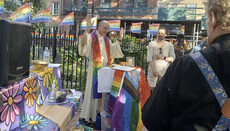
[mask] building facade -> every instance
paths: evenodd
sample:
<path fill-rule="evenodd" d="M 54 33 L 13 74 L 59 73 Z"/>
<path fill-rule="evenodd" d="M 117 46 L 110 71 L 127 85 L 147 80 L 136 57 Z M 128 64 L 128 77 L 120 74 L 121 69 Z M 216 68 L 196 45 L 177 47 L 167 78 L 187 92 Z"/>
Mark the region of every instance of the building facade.
<path fill-rule="evenodd" d="M 47 0 L 47 7 L 51 7 L 52 13 L 51 21 L 49 26 L 58 27 L 60 21 L 64 16 L 73 11 L 75 15 L 75 25 L 73 26 L 61 27 L 60 30 L 64 30 L 69 31 L 77 35 L 77 34 L 81 33 L 80 28 L 80 22 L 85 18 L 87 14 L 91 14 L 97 16 L 98 20 L 121 20 L 121 26 L 125 26 L 127 31 L 128 31 L 130 27 L 133 22 L 143 22 L 142 26 L 143 34 L 145 34 L 149 24 L 155 23 L 159 23 L 164 26 L 169 27 L 174 27 L 184 25 L 185 27 L 185 35 L 195 35 L 195 32 L 199 32 L 202 28 L 201 27 L 202 22 L 205 12 L 205 5 L 207 0 Z"/>

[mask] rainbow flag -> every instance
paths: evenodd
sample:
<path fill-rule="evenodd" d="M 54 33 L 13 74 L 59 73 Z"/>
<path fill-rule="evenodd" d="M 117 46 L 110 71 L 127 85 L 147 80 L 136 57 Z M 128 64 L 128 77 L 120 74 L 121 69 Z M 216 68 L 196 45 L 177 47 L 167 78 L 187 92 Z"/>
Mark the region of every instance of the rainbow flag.
<path fill-rule="evenodd" d="M 85 18 L 81 23 L 81 30 L 85 30 L 87 27 L 87 23 Z M 91 29 L 96 29 L 97 25 L 97 17 L 95 17 L 91 19 L 91 22 L 95 21 L 94 22 L 94 23 Z"/>
<path fill-rule="evenodd" d="M 108 22 L 110 26 L 110 29 L 108 30 L 113 31 L 120 31 L 120 20 L 109 20 Z"/>
<path fill-rule="evenodd" d="M 124 81 L 121 88 L 119 89 L 117 88 L 121 83 L 118 82 L 117 81 L 121 81 L 121 74 L 116 74 L 116 70 L 114 75 L 115 79 L 113 79 L 114 84 L 115 82 L 120 83 L 116 85 L 116 89 L 113 89 L 113 84 L 112 87 L 111 92 L 111 96 L 113 96 L 112 91 L 117 91 L 115 92 L 119 94 L 114 96 L 118 96 L 115 100 L 115 102 L 114 106 L 112 110 L 112 116 L 111 129 L 115 129 L 121 131 L 125 130 L 132 131 L 141 131 L 143 126 L 142 120 L 141 117 L 141 109 L 146 101 L 150 95 L 150 87 L 144 77 L 145 77 L 143 69 L 137 69 L 140 70 L 140 73 L 134 75 L 136 76 L 130 76 L 128 72 L 125 72 L 124 78 Z M 135 81 L 133 77 L 137 79 Z M 111 102 L 111 98 L 110 101 L 108 102 Z"/>
<path fill-rule="evenodd" d="M 35 32 L 35 38 L 36 36 L 39 37 L 39 32 Z"/>
<path fill-rule="evenodd" d="M 34 37 L 39 36 L 39 32 L 34 32 L 36 33 L 32 32 L 31 31 L 31 36 Z"/>
<path fill-rule="evenodd" d="M 0 14 L 3 14 L 4 12 L 4 0 L 0 0 Z"/>
<path fill-rule="evenodd" d="M 140 43 L 141 45 L 145 44 L 146 40 L 143 38 L 144 39 L 140 39 Z"/>
<path fill-rule="evenodd" d="M 52 34 L 46 34 L 46 38 L 53 38 L 54 35 Z"/>
<path fill-rule="evenodd" d="M 185 25 L 181 26 L 181 32 L 179 33 L 184 34 L 185 32 L 185 26 L 183 26 Z"/>
<path fill-rule="evenodd" d="M 30 3 L 27 3 L 17 9 L 10 17 L 12 21 L 25 22 L 27 22 L 30 18 L 31 14 L 30 9 Z"/>
<path fill-rule="evenodd" d="M 149 28 L 150 34 L 157 34 L 158 30 L 158 29 L 160 26 L 160 24 L 149 24 Z"/>
<path fill-rule="evenodd" d="M 46 22 L 50 22 L 50 8 L 47 8 L 47 9 L 40 11 L 34 15 L 30 21 L 30 23 Z"/>
<path fill-rule="evenodd" d="M 78 40 L 79 42 L 81 40 L 82 36 L 83 35 L 79 35 Z"/>
<path fill-rule="evenodd" d="M 72 39 L 73 40 L 74 39 L 74 35 L 72 34 L 68 35 L 70 34 L 66 34 L 65 39 Z"/>
<path fill-rule="evenodd" d="M 73 40 L 74 39 L 74 35 L 72 34 L 70 34 L 70 39 Z"/>
<path fill-rule="evenodd" d="M 115 70 L 113 79 L 112 86 L 110 94 L 111 94 L 110 97 L 108 105 L 108 109 L 109 113 L 112 113 L 112 111 L 114 107 L 116 101 L 122 85 L 121 83 L 124 81 L 122 81 L 124 77 L 124 71 L 116 70 Z"/>
<path fill-rule="evenodd" d="M 60 34 L 58 33 L 57 32 L 56 36 L 59 40 L 60 38 Z"/>
<path fill-rule="evenodd" d="M 170 39 L 169 43 L 173 44 L 174 43 L 174 39 Z"/>
<path fill-rule="evenodd" d="M 132 25 L 130 29 L 131 32 L 134 33 L 141 33 L 141 26 L 142 22 L 138 22 L 140 23 L 132 23 Z"/>
<path fill-rule="evenodd" d="M 74 12 L 71 12 L 71 13 L 64 17 L 60 23 L 60 26 L 70 25 L 74 25 Z"/>
<path fill-rule="evenodd" d="M 81 23 L 81 30 L 85 30 L 87 27 L 87 23 L 85 18 Z"/>

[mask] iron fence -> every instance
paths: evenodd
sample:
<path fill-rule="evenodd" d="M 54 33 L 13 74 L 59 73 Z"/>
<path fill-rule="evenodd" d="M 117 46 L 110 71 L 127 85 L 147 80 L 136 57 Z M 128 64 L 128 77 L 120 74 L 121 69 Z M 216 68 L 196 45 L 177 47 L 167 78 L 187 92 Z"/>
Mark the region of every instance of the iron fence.
<path fill-rule="evenodd" d="M 57 33 L 55 30 L 53 34 L 52 34 L 50 29 L 49 29 L 41 31 L 42 30 L 38 30 L 38 32 L 32 31 L 31 36 L 32 34 L 31 41 L 31 60 L 40 59 L 44 58 L 43 57 L 43 52 L 46 46 L 49 50 L 52 57 L 50 58 L 50 62 L 53 63 L 57 63 L 61 64 L 61 72 L 62 88 L 64 89 L 68 88 L 69 89 L 74 89 L 82 91 L 84 91 L 85 85 L 86 85 L 86 81 L 87 71 L 86 72 L 88 59 L 79 55 L 78 50 L 78 39 L 74 37 L 71 37 L 71 35 L 64 32 L 62 35 L 62 32 Z M 147 64 L 146 60 L 147 50 L 146 45 L 141 45 L 141 44 L 134 46 L 131 45 L 127 42 L 123 41 L 121 46 L 122 52 L 123 52 L 125 56 L 123 58 L 119 59 L 115 59 L 115 63 L 118 63 L 122 61 L 126 61 L 126 57 L 135 57 L 135 66 L 142 67 L 145 71 L 146 73 L 147 69 Z"/>
<path fill-rule="evenodd" d="M 31 60 L 40 59 L 44 58 L 43 57 L 43 52 L 46 46 L 49 50 L 51 55 L 50 62 L 54 63 L 58 63 L 61 64 L 61 72 L 62 88 L 64 89 L 68 88 L 75 89 L 83 91 L 86 83 L 86 78 L 87 58 L 78 55 L 78 48 L 76 38 L 71 36 L 70 34 L 66 34 L 66 32 L 65 31 L 62 35 L 62 32 L 57 33 L 55 30 L 53 34 L 52 34 L 49 29 L 41 31 L 40 29 L 38 32 L 32 31 L 31 36 L 32 34 L 31 41 Z"/>

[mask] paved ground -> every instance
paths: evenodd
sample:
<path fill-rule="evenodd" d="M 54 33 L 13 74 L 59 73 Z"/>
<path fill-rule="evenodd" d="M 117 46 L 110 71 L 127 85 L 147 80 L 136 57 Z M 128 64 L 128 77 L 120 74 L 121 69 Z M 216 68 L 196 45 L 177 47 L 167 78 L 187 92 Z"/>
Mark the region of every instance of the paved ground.
<path fill-rule="evenodd" d="M 80 113 L 82 109 L 82 103 L 79 107 L 77 112 L 75 112 L 75 114 L 71 121 L 68 123 L 65 131 L 70 131 L 70 129 L 76 126 L 79 118 L 80 117 Z M 144 127 L 143 126 L 142 131 L 149 131 Z"/>
<path fill-rule="evenodd" d="M 74 116 L 67 125 L 66 130 L 64 131 L 70 131 L 70 129 L 76 126 L 79 118 L 80 117 L 80 113 L 82 109 L 82 105 L 80 105 L 77 112 L 76 111 Z"/>

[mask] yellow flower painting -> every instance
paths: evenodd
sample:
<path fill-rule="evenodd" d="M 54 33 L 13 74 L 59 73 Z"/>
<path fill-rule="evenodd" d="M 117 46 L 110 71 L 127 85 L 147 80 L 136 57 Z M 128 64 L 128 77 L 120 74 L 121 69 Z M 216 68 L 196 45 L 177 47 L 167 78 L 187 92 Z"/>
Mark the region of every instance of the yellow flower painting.
<path fill-rule="evenodd" d="M 26 105 L 30 107 L 34 105 L 34 100 L 35 100 L 37 99 L 35 94 L 34 94 L 37 90 L 37 86 L 35 86 L 36 84 L 36 80 L 34 80 L 34 77 L 31 77 L 25 80 L 25 84 L 23 88 L 23 89 L 26 93 L 25 92 L 24 98 L 26 101 Z"/>
<path fill-rule="evenodd" d="M 54 68 L 53 70 L 53 68 L 50 68 L 45 71 L 38 74 L 40 74 L 40 77 L 44 78 L 43 79 L 43 87 L 49 88 L 47 87 L 49 87 L 49 82 L 53 73 Z"/>

